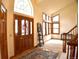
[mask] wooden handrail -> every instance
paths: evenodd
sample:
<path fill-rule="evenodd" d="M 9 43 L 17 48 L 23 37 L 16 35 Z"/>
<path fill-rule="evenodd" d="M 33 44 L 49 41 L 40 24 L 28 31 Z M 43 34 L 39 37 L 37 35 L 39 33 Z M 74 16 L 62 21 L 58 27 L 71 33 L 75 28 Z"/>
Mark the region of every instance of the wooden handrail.
<path fill-rule="evenodd" d="M 77 25 L 75 26 L 66 33 L 68 34 L 69 33 L 77 27 Z"/>

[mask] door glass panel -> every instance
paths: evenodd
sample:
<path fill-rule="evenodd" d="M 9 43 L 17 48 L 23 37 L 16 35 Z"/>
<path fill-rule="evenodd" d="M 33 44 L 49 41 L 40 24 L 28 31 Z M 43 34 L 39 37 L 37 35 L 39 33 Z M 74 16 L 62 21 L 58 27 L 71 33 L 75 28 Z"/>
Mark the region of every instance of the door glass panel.
<path fill-rule="evenodd" d="M 30 34 L 32 34 L 32 22 L 30 22 Z"/>
<path fill-rule="evenodd" d="M 25 33 L 25 29 L 24 18 L 21 23 L 22 27 L 21 25 L 22 34 L 20 35 L 24 35 Z"/>
<path fill-rule="evenodd" d="M 18 20 L 16 18 L 15 23 L 15 34 L 18 34 Z"/>
<path fill-rule="evenodd" d="M 26 21 L 26 35 L 30 34 L 29 33 L 29 23 L 27 19 Z"/>
<path fill-rule="evenodd" d="M 59 24 L 53 24 L 53 28 L 59 28 Z"/>
<path fill-rule="evenodd" d="M 58 29 L 53 29 L 53 33 L 59 33 Z"/>

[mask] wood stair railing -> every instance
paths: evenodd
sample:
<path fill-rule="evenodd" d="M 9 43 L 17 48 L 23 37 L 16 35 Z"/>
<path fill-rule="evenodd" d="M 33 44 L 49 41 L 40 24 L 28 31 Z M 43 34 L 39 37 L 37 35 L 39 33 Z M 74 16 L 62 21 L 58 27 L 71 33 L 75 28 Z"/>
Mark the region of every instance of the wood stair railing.
<path fill-rule="evenodd" d="M 61 38 L 63 41 L 63 52 L 66 52 L 66 45 L 68 45 L 67 55 L 67 59 L 74 59 L 75 54 L 74 56 L 75 53 L 75 49 L 78 50 L 74 47 L 78 47 L 77 41 L 78 37 L 78 30 L 77 25 L 75 26 L 70 30 L 66 33 L 61 34 Z M 75 58 L 77 59 L 77 56 Z M 70 43 L 73 42 L 75 43 Z M 78 54 L 77 52 L 76 56 L 77 54 Z M 70 48 L 69 49 L 69 47 L 70 47 Z"/>
<path fill-rule="evenodd" d="M 67 55 L 67 59 L 78 59 L 78 33 L 73 40 L 69 40 L 67 43 L 68 47 Z"/>
<path fill-rule="evenodd" d="M 66 47 L 67 41 L 68 41 L 75 38 L 76 34 L 78 34 L 77 25 L 75 26 L 66 33 L 62 33 L 61 36 L 62 41 L 63 39 L 63 52 L 66 52 Z"/>

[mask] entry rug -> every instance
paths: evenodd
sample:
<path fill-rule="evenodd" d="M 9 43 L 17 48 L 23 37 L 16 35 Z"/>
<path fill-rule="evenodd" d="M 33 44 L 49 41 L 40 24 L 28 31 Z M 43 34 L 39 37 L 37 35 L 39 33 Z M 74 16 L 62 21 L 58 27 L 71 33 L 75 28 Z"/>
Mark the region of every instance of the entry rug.
<path fill-rule="evenodd" d="M 41 50 L 37 49 L 30 52 L 31 53 L 26 54 L 21 57 L 17 58 L 20 59 L 56 59 L 58 55 L 59 54 L 51 51 Z"/>

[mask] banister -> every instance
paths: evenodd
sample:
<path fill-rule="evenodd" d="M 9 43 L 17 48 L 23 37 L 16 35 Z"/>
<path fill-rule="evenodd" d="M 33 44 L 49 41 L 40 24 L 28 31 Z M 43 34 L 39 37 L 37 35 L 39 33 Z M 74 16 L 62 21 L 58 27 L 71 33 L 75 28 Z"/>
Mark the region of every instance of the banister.
<path fill-rule="evenodd" d="M 77 57 L 78 53 L 78 48 L 77 50 L 78 46 L 78 40 L 69 40 L 71 41 L 67 42 L 68 47 L 67 58 L 68 59 L 78 59 L 78 55 Z"/>
<path fill-rule="evenodd" d="M 62 41 L 63 39 L 63 52 L 66 52 L 66 44 L 69 40 L 76 39 L 77 39 L 78 33 L 76 32 L 77 30 L 77 25 L 75 26 L 66 33 L 62 33 L 61 36 Z M 68 41 L 67 42 L 67 40 L 68 40 Z"/>
<path fill-rule="evenodd" d="M 69 33 L 77 27 L 77 25 L 75 26 L 66 33 Z"/>

